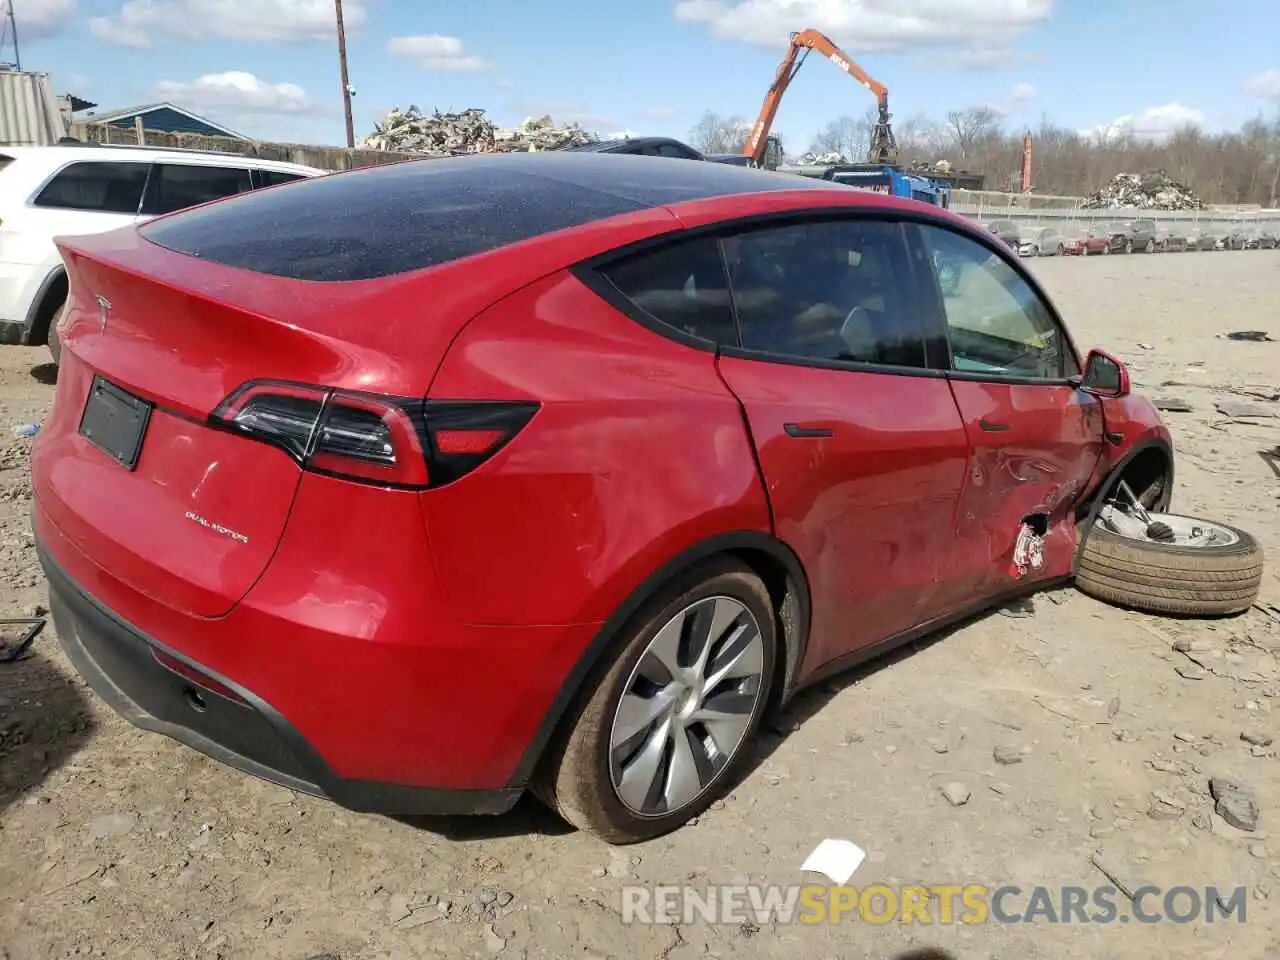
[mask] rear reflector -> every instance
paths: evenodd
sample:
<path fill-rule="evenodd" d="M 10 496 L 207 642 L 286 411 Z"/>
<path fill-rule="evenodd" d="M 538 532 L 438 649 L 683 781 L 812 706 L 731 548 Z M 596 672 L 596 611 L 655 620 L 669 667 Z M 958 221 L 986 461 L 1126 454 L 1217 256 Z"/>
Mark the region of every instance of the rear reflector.
<path fill-rule="evenodd" d="M 454 481 L 489 459 L 531 420 L 538 404 L 497 402 L 443 402 L 336 390 L 312 385 L 256 380 L 234 391 L 210 416 L 210 424 L 274 446 L 289 454 L 303 469 L 358 482 L 408 489 L 426 489 Z"/>

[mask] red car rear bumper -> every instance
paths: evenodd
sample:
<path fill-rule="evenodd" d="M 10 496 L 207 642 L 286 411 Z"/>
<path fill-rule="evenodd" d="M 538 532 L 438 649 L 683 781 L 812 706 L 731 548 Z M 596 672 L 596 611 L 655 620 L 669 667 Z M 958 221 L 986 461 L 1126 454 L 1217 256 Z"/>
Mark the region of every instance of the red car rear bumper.
<path fill-rule="evenodd" d="M 246 773 L 362 811 L 404 814 L 502 813 L 515 803 L 524 789 L 518 775 L 565 678 L 599 627 L 474 628 L 441 618 L 439 628 L 395 645 L 327 631 L 311 623 L 285 620 L 262 582 L 226 617 L 203 619 L 180 614 L 129 588 L 85 555 L 58 530 L 37 502 L 33 517 L 39 555 L 50 584 L 50 606 L 63 646 L 78 671 L 98 694 L 133 724 L 168 736 Z"/>

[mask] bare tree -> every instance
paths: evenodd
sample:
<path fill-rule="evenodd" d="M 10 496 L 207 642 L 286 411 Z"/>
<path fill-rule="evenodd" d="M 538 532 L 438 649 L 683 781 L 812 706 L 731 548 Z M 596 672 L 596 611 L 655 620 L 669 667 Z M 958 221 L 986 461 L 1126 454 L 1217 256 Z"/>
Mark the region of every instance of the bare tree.
<path fill-rule="evenodd" d="M 691 145 L 704 153 L 738 153 L 744 148 L 751 126 L 739 116 L 723 117 L 708 110 L 691 129 L 689 134 Z"/>
<path fill-rule="evenodd" d="M 1235 131 L 1209 133 L 1195 126 L 1185 126 L 1163 136 L 1141 135 L 1127 128 L 1100 135 L 1061 127 L 1045 116 L 1033 131 L 1033 190 L 1042 195 L 1086 196 L 1100 190 L 1119 173 L 1150 174 L 1160 172 L 1183 184 L 1209 203 L 1280 205 L 1280 113 L 1268 118 L 1258 116 Z M 954 168 L 984 174 L 988 189 L 1016 189 L 1024 128 L 1006 129 L 998 112 L 986 106 L 950 111 L 941 121 L 919 114 L 894 124 L 902 165 L 948 160 Z M 823 127 L 810 143 L 811 153 L 838 152 L 853 162 L 865 159 L 870 135 L 870 116 L 856 117 L 841 115 Z M 742 120 L 708 112 L 690 132 L 694 144 L 706 152 L 733 152 L 740 150 L 749 130 Z"/>
<path fill-rule="evenodd" d="M 876 117 L 875 109 L 871 109 L 860 118 L 841 116 L 832 121 L 811 140 L 809 152 L 815 154 L 837 153 L 850 162 L 863 162 L 869 154 L 872 132 Z"/>
<path fill-rule="evenodd" d="M 985 106 L 978 106 L 960 110 L 949 111 L 946 117 L 946 126 L 962 164 L 969 161 L 973 158 L 978 146 L 1000 132 L 1000 115 L 992 108 Z"/>

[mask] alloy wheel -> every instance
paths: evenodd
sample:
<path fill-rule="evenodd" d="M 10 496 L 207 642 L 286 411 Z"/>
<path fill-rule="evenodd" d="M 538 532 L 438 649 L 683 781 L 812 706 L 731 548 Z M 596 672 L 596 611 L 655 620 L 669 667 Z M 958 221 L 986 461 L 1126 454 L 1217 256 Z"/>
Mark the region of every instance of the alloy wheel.
<path fill-rule="evenodd" d="M 626 683 L 609 731 L 609 765 L 612 784 L 619 801 L 633 814 L 644 817 L 665 817 L 692 804 L 713 784 L 740 749 L 765 687 L 763 672 L 765 661 L 764 641 L 755 615 L 741 602 L 725 595 L 697 600 L 671 618 L 649 642 Z"/>

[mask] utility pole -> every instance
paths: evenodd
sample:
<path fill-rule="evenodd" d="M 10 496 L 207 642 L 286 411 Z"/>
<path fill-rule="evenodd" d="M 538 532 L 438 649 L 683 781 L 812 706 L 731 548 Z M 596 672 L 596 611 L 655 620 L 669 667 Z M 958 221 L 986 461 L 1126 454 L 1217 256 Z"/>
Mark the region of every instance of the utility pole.
<path fill-rule="evenodd" d="M 349 81 L 342 4 L 342 0 L 334 0 L 336 16 L 338 47 L 347 143 L 347 148 L 354 148 L 355 144 L 351 100 L 351 91 Z"/>
<path fill-rule="evenodd" d="M 22 72 L 15 13 L 14 14 L 13 0 L 9 0 L 8 5 L 8 14 L 9 26 L 12 33 L 15 59 L 15 67 L 18 72 Z"/>

